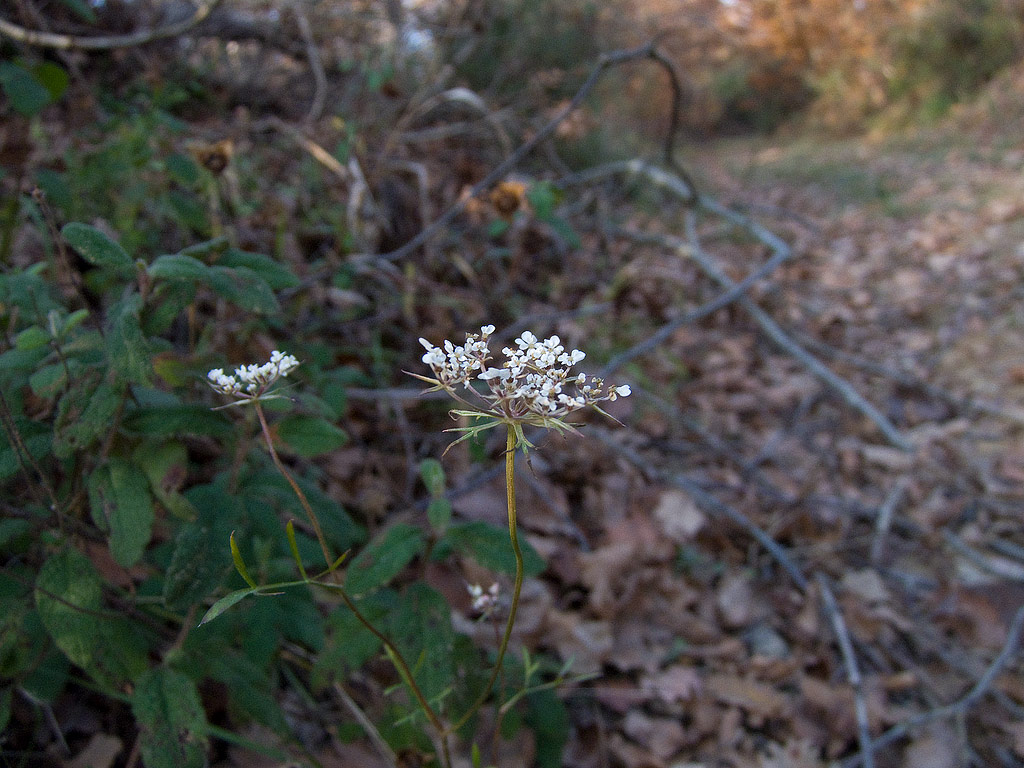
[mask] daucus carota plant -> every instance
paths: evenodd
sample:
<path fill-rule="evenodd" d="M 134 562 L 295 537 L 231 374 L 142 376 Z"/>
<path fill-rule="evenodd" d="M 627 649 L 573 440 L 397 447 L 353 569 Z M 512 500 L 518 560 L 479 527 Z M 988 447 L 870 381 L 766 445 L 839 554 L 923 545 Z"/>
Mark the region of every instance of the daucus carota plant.
<path fill-rule="evenodd" d="M 222 394 L 234 397 L 236 401 L 224 407 L 250 405 L 255 409 L 268 451 L 276 468 L 288 483 L 302 506 L 316 535 L 327 567 L 320 575 L 310 578 L 307 574 L 296 544 L 293 528 L 290 522 L 287 529 L 291 551 L 302 576 L 302 581 L 258 586 L 250 576 L 232 536 L 231 545 L 232 555 L 237 569 L 250 586 L 246 593 L 265 591 L 270 594 L 274 589 L 301 584 L 317 585 L 335 591 L 361 624 L 383 643 L 394 666 L 411 691 L 418 704 L 437 733 L 441 748 L 444 767 L 449 768 L 451 764 L 447 736 L 450 731 L 445 729 L 440 717 L 427 700 L 414 678 L 411 668 L 393 642 L 360 612 L 342 585 L 324 579 L 331 576 L 345 558 L 332 559 L 328 545 L 318 518 L 304 493 L 281 460 L 274 446 L 273 439 L 262 405 L 262 401 L 284 397 L 274 388 L 280 379 L 289 375 L 300 363 L 294 356 L 275 350 L 267 363 L 238 366 L 233 375 L 228 375 L 220 368 L 210 370 L 207 375 L 208 382 L 213 389 Z M 209 609 L 201 624 L 209 621 L 238 599 L 233 595 L 228 595 Z"/>
<path fill-rule="evenodd" d="M 571 368 L 585 358 L 585 353 L 576 349 L 567 351 L 556 334 L 542 341 L 530 331 L 524 331 L 510 347 L 503 348 L 504 361 L 498 366 L 493 365 L 489 344 L 495 330 L 494 325 L 484 325 L 478 333 L 467 333 L 465 342 L 459 346 L 446 339 L 439 348 L 424 338 L 418 339 L 426 351 L 421 361 L 429 366 L 433 377 L 411 374 L 430 385 L 429 391 L 444 391 L 463 407 L 454 409 L 452 416 L 474 419 L 476 423 L 452 430 L 465 433 L 456 443 L 499 425 L 506 427 L 505 472 L 509 535 L 516 562 L 516 573 L 509 616 L 499 646 L 495 665 L 482 692 L 467 712 L 448 729 L 454 731 L 462 727 L 487 699 L 500 672 L 516 617 L 524 575 L 524 563 L 517 532 L 517 513 L 514 479 L 514 458 L 516 450 L 533 447 L 525 435 L 526 426 L 576 433 L 576 428 L 564 419 L 589 406 L 604 414 L 599 404 L 631 395 L 629 385 L 610 386 L 600 379 L 589 379 L 585 373 L 572 374 Z"/>

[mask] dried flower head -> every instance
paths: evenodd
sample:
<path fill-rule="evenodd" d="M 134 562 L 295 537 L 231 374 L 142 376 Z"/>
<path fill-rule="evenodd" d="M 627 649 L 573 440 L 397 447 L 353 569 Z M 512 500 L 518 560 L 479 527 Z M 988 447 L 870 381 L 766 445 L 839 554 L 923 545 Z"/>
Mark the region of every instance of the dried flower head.
<path fill-rule="evenodd" d="M 207 375 L 208 382 L 213 389 L 220 393 L 238 398 L 238 402 L 230 404 L 237 405 L 256 400 L 270 399 L 278 396 L 270 393 L 271 388 L 281 378 L 285 377 L 299 365 L 299 361 L 292 355 L 274 349 L 268 362 L 261 364 L 250 364 L 237 367 L 233 375 L 228 375 L 220 368 L 210 370 Z"/>
<path fill-rule="evenodd" d="M 572 374 L 572 367 L 584 359 L 586 354 L 578 349 L 566 350 L 557 334 L 540 341 L 533 332 L 525 331 L 515 341 L 515 346 L 502 349 L 505 360 L 498 368 L 492 365 L 489 341 L 495 329 L 493 325 L 484 325 L 479 334 L 467 333 L 465 344 L 457 345 L 446 339 L 439 348 L 422 338 L 418 340 L 427 349 L 421 360 L 431 368 L 434 377 L 415 376 L 431 385 L 431 391 L 444 390 L 470 410 L 454 410 L 453 414 L 489 419 L 489 423 L 462 429 L 470 434 L 500 424 L 513 426 L 521 445 L 529 445 L 522 433 L 523 425 L 574 431 L 563 419 L 576 411 L 590 406 L 603 413 L 598 404 L 630 395 L 630 386 L 606 387 L 602 379 L 589 379 L 585 373 Z"/>

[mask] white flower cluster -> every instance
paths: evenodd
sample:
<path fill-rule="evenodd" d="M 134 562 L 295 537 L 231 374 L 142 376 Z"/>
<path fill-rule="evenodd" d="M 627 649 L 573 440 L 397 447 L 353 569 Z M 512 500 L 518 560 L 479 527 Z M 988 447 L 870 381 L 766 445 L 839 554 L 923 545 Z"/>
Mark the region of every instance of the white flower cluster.
<path fill-rule="evenodd" d="M 220 368 L 210 370 L 207 375 L 210 385 L 220 393 L 246 399 L 252 399 L 264 394 L 280 378 L 285 377 L 299 365 L 299 361 L 292 355 L 274 349 L 268 362 L 261 364 L 242 365 L 235 369 L 234 375 L 228 375 Z"/>
<path fill-rule="evenodd" d="M 485 402 L 484 412 L 501 420 L 533 422 L 543 425 L 550 420 L 558 420 L 579 409 L 630 395 L 630 386 L 623 385 L 606 389 L 602 379 L 589 379 L 585 373 L 571 374 L 570 368 L 585 358 L 585 353 L 575 349 L 567 352 L 557 335 L 541 340 L 528 330 L 515 340 L 516 348 L 506 347 L 502 351 L 506 358 L 501 368 L 488 365 L 491 358 L 488 342 L 494 331 L 494 325 L 485 325 L 479 334 L 468 333 L 464 345 L 457 346 L 447 339 L 439 349 L 423 338 L 419 339 L 426 351 L 421 360 L 430 367 L 436 378 L 425 380 L 446 391 L 458 400 L 469 404 L 455 389 L 459 384 Z M 475 381 L 486 382 L 487 392 L 472 387 Z"/>
<path fill-rule="evenodd" d="M 493 582 L 486 592 L 480 584 L 466 585 L 471 598 L 471 606 L 474 611 L 483 614 L 487 614 L 491 612 L 497 604 L 499 595 L 499 585 Z"/>

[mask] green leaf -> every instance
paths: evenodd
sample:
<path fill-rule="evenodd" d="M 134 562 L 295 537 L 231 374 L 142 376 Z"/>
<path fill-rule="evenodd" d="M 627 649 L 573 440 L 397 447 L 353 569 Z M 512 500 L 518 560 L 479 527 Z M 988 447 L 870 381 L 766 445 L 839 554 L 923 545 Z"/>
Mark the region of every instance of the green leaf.
<path fill-rule="evenodd" d="M 228 267 L 243 267 L 251 270 L 258 275 L 274 290 L 279 290 L 298 286 L 300 282 L 297 276 L 286 266 L 266 255 L 248 252 L 232 248 L 227 251 L 217 262 L 219 266 Z"/>
<path fill-rule="evenodd" d="M 347 570 L 345 587 L 354 596 L 386 584 L 406 567 L 424 548 L 423 534 L 419 528 L 403 523 L 399 523 L 379 534 L 353 559 Z"/>
<path fill-rule="evenodd" d="M 36 173 L 36 180 L 39 187 L 46 196 L 47 201 L 52 205 L 60 209 L 66 214 L 70 213 L 74 200 L 73 194 L 69 186 L 67 175 L 47 168 L 41 168 Z"/>
<path fill-rule="evenodd" d="M 41 368 L 29 377 L 29 386 L 35 395 L 43 399 L 49 399 L 57 396 L 65 386 L 67 380 L 65 364 L 56 363 Z"/>
<path fill-rule="evenodd" d="M 61 397 L 58 407 L 58 426 L 53 445 L 54 454 L 59 458 L 68 458 L 78 451 L 88 447 L 100 438 L 108 434 L 112 426 L 115 414 L 121 401 L 122 393 L 106 382 L 102 382 L 91 393 L 88 388 L 72 387 Z"/>
<path fill-rule="evenodd" d="M 208 527 L 193 524 L 183 525 L 175 540 L 174 550 L 164 581 L 163 598 L 165 605 L 172 610 L 183 610 L 203 600 L 219 585 L 225 573 L 224 563 L 213 549 L 212 532 Z"/>
<path fill-rule="evenodd" d="M 295 453 L 305 457 L 313 457 L 327 453 L 340 447 L 347 442 L 347 434 L 338 427 L 321 418 L 305 415 L 289 415 L 276 424 L 276 435 L 287 444 Z"/>
<path fill-rule="evenodd" d="M 81 223 L 73 222 L 64 226 L 61 233 L 65 240 L 88 262 L 98 267 L 111 269 L 122 275 L 130 276 L 134 271 L 132 260 L 122 247 L 97 228 Z"/>
<path fill-rule="evenodd" d="M 258 588 L 249 587 L 232 592 L 219 599 L 213 604 L 200 621 L 199 626 L 206 624 L 216 618 L 246 597 L 256 592 Z"/>
<path fill-rule="evenodd" d="M 148 274 L 155 279 L 182 281 L 205 282 L 208 277 L 209 269 L 206 264 L 192 257 L 179 254 L 166 254 L 160 256 L 151 263 L 147 269 Z"/>
<path fill-rule="evenodd" d="M 359 669 L 381 649 L 381 641 L 366 628 L 345 605 L 339 605 L 328 618 L 328 642 L 324 652 L 317 657 L 313 671 L 314 682 L 326 683 L 334 676 L 342 680 L 350 672 Z M 387 617 L 394 611 L 398 598 L 392 590 L 383 589 L 354 602 L 361 613 L 374 627 L 382 627 Z"/>
<path fill-rule="evenodd" d="M 83 308 L 73 312 L 67 316 L 60 330 L 60 337 L 65 337 L 75 328 L 83 322 L 90 314 L 88 309 Z"/>
<path fill-rule="evenodd" d="M 40 326 L 30 326 L 16 335 L 15 340 L 15 349 L 23 351 L 29 351 L 42 348 L 48 346 L 51 339 L 50 334 Z"/>
<path fill-rule="evenodd" d="M 443 467 L 439 461 L 435 459 L 429 458 L 422 461 L 419 468 L 421 476 L 428 491 L 432 497 L 438 497 L 444 494 L 446 483 L 445 473 Z"/>
<path fill-rule="evenodd" d="M 438 696 L 455 681 L 454 668 L 454 647 L 455 635 L 451 620 L 450 607 L 445 599 L 426 583 L 418 582 L 411 585 L 401 597 L 399 604 L 389 615 L 390 637 L 413 668 L 413 676 L 428 700 Z"/>
<path fill-rule="evenodd" d="M 280 311 L 280 306 L 269 285 L 255 272 L 245 267 L 231 268 L 218 265 L 209 268 L 209 283 L 214 291 L 243 309 L 259 314 L 273 314 Z"/>
<path fill-rule="evenodd" d="M 180 435 L 194 435 L 221 438 L 229 437 L 233 432 L 231 423 L 224 414 L 199 405 L 181 404 L 182 405 L 151 406 L 133 411 L 124 419 L 124 428 L 128 431 L 153 437 L 166 437 Z"/>
<path fill-rule="evenodd" d="M 542 181 L 531 185 L 527 191 L 526 196 L 538 219 L 549 223 L 554 216 L 554 210 L 561 200 L 562 192 L 549 181 Z"/>
<path fill-rule="evenodd" d="M 562 755 L 570 733 L 570 723 L 568 713 L 564 704 L 552 690 L 547 689 L 527 695 L 527 704 L 526 721 L 535 733 L 537 750 L 536 761 L 538 768 L 560 768 L 562 764 Z"/>
<path fill-rule="evenodd" d="M 501 528 L 482 521 L 471 521 L 454 525 L 449 528 L 444 539 L 438 545 L 438 554 L 442 555 L 450 545 L 472 556 L 479 564 L 488 569 L 509 574 L 515 574 L 515 559 L 507 529 Z M 520 536 L 520 543 L 524 561 L 524 572 L 527 577 L 539 575 L 546 567 L 545 562 L 531 545 Z"/>
<path fill-rule="evenodd" d="M 236 542 L 234 532 L 231 532 L 229 539 L 229 543 L 232 559 L 236 569 L 240 576 L 254 589 L 258 588 L 257 584 L 250 574 Z"/>
<path fill-rule="evenodd" d="M 30 435 L 22 433 L 22 442 L 32 457 L 37 460 L 42 459 L 53 450 L 53 436 L 48 431 Z M 5 440 L 0 445 L 0 480 L 5 480 L 21 470 L 21 460 L 19 454 L 12 445 Z"/>
<path fill-rule="evenodd" d="M 111 307 L 106 336 L 106 346 L 111 366 L 121 380 L 130 383 L 148 384 L 152 374 L 152 349 L 141 328 L 140 318 L 143 301 L 137 293 L 132 293 Z"/>
<path fill-rule="evenodd" d="M 167 157 L 165 161 L 165 168 L 175 181 L 190 187 L 196 184 L 199 179 L 199 172 L 197 164 L 189 157 L 180 153 L 176 153 Z"/>
<path fill-rule="evenodd" d="M 137 681 L 132 700 L 132 710 L 140 729 L 141 754 L 146 768 L 201 768 L 205 763 L 205 745 L 206 718 L 194 681 L 182 674 L 166 667 L 158 667 L 148 671 Z"/>
<path fill-rule="evenodd" d="M 153 505 L 146 476 L 136 465 L 122 458 L 114 457 L 104 466 L 94 471 L 89 479 L 89 495 L 92 515 L 97 524 L 109 530 L 109 544 L 111 553 L 118 564 L 127 567 L 135 564 L 141 557 L 150 540 L 154 516 Z"/>
<path fill-rule="evenodd" d="M 104 684 L 116 687 L 135 677 L 147 666 L 146 649 L 141 643 L 135 627 L 128 622 L 103 610 L 101 578 L 89 560 L 76 549 L 69 547 L 44 562 L 36 581 L 35 599 L 38 612 L 44 626 L 58 647 L 70 661 Z"/>
<path fill-rule="evenodd" d="M 439 534 L 443 534 L 450 523 L 452 516 L 452 507 L 447 498 L 439 497 L 431 500 L 427 508 L 427 518 L 433 530 Z"/>
<path fill-rule="evenodd" d="M 38 78 L 29 71 L 17 65 L 4 60 L 0 65 L 0 86 L 10 101 L 12 107 L 21 114 L 30 117 L 38 113 L 52 101 L 50 92 Z"/>
<path fill-rule="evenodd" d="M 67 90 L 70 80 L 68 73 L 64 68 L 52 61 L 44 61 L 34 67 L 33 73 L 36 78 L 47 90 L 51 100 L 55 102 L 61 98 Z"/>

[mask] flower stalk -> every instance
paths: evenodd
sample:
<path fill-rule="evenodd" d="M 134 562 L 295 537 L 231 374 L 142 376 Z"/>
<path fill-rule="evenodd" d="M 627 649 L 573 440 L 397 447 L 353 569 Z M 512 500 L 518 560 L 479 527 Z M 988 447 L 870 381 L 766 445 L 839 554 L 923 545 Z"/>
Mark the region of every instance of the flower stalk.
<path fill-rule="evenodd" d="M 238 398 L 231 406 L 250 404 L 254 407 L 268 451 L 276 468 L 288 483 L 303 509 L 315 533 L 327 566 L 326 574 L 331 574 L 339 562 L 333 560 L 319 520 L 306 496 L 280 458 L 273 443 L 273 437 L 262 406 L 262 401 L 283 397 L 275 393 L 273 387 L 279 379 L 286 376 L 300 364 L 294 357 L 275 350 L 268 362 L 261 365 L 239 366 L 233 375 L 226 375 L 222 369 L 213 369 L 208 374 L 208 382 L 217 392 Z M 289 541 L 303 577 L 303 583 L 319 586 L 336 592 L 358 621 L 383 644 L 400 677 L 412 693 L 417 703 L 438 735 L 440 741 L 444 767 L 450 768 L 451 762 L 446 730 L 438 714 L 430 704 L 417 683 L 407 662 L 390 638 L 370 622 L 357 607 L 342 585 L 335 582 L 308 578 L 297 554 L 293 539 L 295 535 L 290 531 Z"/>

